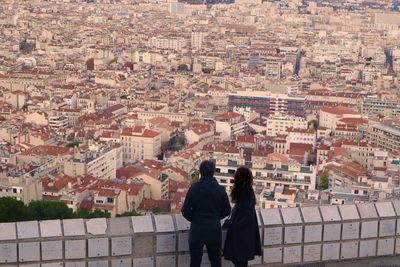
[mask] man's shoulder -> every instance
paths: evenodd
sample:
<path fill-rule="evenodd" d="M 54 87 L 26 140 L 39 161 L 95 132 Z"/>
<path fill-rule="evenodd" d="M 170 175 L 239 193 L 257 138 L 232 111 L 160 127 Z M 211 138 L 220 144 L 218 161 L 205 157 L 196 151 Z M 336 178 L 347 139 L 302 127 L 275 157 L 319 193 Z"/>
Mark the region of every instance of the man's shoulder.
<path fill-rule="evenodd" d="M 217 185 L 219 190 L 225 192 L 225 187 L 219 184 Z"/>
<path fill-rule="evenodd" d="M 196 189 L 199 185 L 199 181 L 192 183 L 189 188 L 189 191 L 192 191 Z"/>
<path fill-rule="evenodd" d="M 214 183 L 214 186 L 219 194 L 223 195 L 227 193 L 226 192 L 225 187 L 221 185 L 220 185 L 217 181 L 215 185 Z"/>

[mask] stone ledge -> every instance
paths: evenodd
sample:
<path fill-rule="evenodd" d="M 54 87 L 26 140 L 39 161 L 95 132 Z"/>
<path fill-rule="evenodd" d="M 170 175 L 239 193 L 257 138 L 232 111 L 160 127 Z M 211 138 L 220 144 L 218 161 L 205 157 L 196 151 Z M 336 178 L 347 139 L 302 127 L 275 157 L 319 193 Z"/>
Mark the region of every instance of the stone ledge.
<path fill-rule="evenodd" d="M 188 241 L 188 231 L 190 224 L 180 214 L 168 215 L 110 218 L 37 221 L 10 223 L 0 223 L 0 266 L 34 266 L 53 267 L 57 266 L 74 267 L 82 266 L 89 267 L 124 267 L 131 266 L 140 267 L 189 266 Z M 395 255 L 400 255 L 400 200 L 389 202 L 368 203 L 354 205 L 269 209 L 257 211 L 263 250 L 263 255 L 250 263 L 254 266 L 273 266 L 296 265 L 324 266 L 349 265 L 367 264 L 378 261 L 380 265 L 399 260 Z M 209 266 L 208 259 L 205 253 L 203 266 Z M 230 262 L 224 262 L 222 266 L 231 266 Z"/>

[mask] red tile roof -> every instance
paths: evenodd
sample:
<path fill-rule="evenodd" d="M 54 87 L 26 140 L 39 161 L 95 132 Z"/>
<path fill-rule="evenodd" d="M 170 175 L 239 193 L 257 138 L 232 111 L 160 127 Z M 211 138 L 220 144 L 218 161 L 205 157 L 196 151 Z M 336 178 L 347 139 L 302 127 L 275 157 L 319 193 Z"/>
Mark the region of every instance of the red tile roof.
<path fill-rule="evenodd" d="M 242 117 L 244 117 L 241 114 L 233 112 L 226 112 L 228 113 L 224 113 L 216 116 L 215 119 L 217 121 L 228 121 L 235 118 Z"/>
<path fill-rule="evenodd" d="M 44 145 L 41 145 L 34 147 L 27 150 L 21 153 L 21 155 L 28 156 L 48 156 L 71 155 L 73 154 L 73 150 L 71 148 L 67 147 L 54 146 Z"/>
<path fill-rule="evenodd" d="M 336 106 L 332 107 L 325 107 L 321 108 L 321 111 L 324 112 L 333 114 L 337 115 L 354 114 L 352 115 L 359 114 L 358 112 L 350 108 L 342 106 Z"/>
<path fill-rule="evenodd" d="M 255 137 L 252 135 L 248 134 L 246 135 L 240 135 L 236 137 L 236 141 L 238 142 L 247 143 L 255 143 Z"/>
<path fill-rule="evenodd" d="M 116 173 L 116 177 L 119 179 L 123 178 L 128 179 L 133 178 L 141 174 L 144 174 L 143 170 L 140 169 L 131 165 L 128 165 L 117 169 Z"/>
<path fill-rule="evenodd" d="M 367 124 L 368 122 L 368 120 L 363 118 L 343 118 L 338 121 L 345 124 L 355 125 L 358 124 Z"/>

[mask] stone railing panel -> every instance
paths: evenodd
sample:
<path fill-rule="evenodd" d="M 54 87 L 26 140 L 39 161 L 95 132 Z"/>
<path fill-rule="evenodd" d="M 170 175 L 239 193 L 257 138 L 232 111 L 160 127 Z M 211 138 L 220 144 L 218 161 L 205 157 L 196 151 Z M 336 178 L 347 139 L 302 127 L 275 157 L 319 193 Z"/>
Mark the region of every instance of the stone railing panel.
<path fill-rule="evenodd" d="M 102 218 L 85 220 L 81 219 L 19 222 L 15 223 L 0 223 L 0 266 L 86 267 L 187 267 L 190 263 L 188 240 L 188 232 L 190 225 L 180 214 L 169 215 L 126 217 L 107 219 Z M 358 261 L 375 258 L 383 261 L 400 254 L 400 200 L 390 202 L 382 202 L 351 205 L 269 209 L 257 211 L 258 220 L 263 248 L 263 255 L 250 262 L 250 265 L 257 266 L 299 265 L 325 262 Z M 203 266 L 210 266 L 208 258 L 204 250 Z M 232 266 L 230 262 L 224 261 L 222 266 Z M 226 237 L 225 230 L 222 237 Z"/>

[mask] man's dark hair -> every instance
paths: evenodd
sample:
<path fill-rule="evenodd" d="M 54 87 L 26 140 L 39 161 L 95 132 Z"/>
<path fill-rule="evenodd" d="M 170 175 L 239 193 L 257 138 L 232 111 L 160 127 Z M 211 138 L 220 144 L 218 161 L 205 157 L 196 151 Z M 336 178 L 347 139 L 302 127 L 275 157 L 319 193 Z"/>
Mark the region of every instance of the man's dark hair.
<path fill-rule="evenodd" d="M 200 165 L 200 171 L 201 177 L 211 177 L 213 176 L 215 171 L 215 167 L 216 167 L 214 162 L 209 160 L 204 160 Z"/>

